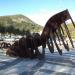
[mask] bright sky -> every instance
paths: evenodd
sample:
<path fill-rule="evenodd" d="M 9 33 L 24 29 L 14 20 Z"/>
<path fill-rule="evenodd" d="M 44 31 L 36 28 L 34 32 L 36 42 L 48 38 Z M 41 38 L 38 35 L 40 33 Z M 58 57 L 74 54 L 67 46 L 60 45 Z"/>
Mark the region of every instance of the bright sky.
<path fill-rule="evenodd" d="M 31 19 L 35 22 L 39 24 L 44 26 L 48 19 L 53 15 L 63 10 L 68 9 L 74 21 L 75 19 L 75 0 L 0 0 L 0 16 L 7 15 L 22 14 L 30 18 Z"/>

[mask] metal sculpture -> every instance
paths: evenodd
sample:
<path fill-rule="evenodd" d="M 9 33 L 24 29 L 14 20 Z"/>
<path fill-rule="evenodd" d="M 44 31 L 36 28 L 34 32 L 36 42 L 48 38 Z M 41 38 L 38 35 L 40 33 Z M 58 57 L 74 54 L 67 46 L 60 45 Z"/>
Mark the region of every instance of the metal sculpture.
<path fill-rule="evenodd" d="M 52 54 L 54 52 L 54 48 L 53 48 L 54 46 L 53 46 L 53 41 L 54 41 L 55 44 L 60 55 L 62 55 L 62 50 L 59 48 L 59 46 L 57 45 L 57 42 L 56 42 L 56 36 L 58 37 L 58 39 L 60 38 L 62 40 L 63 45 L 64 45 L 65 49 L 69 50 L 68 44 L 64 42 L 64 38 L 63 38 L 64 31 L 62 27 L 62 23 L 64 23 L 64 27 L 66 31 L 72 46 L 74 48 L 73 42 L 71 38 L 71 36 L 68 28 L 66 24 L 66 22 L 68 19 L 71 19 L 72 23 L 75 28 L 75 25 L 69 13 L 68 10 L 65 10 L 59 13 L 58 13 L 50 18 L 47 22 L 43 30 L 42 34 L 41 34 L 42 46 L 43 46 L 43 52 L 45 52 L 45 50 L 44 49 L 46 45 L 46 40 L 50 51 L 51 51 Z M 50 39 L 51 42 L 51 47 L 50 45 L 48 39 Z M 54 40 L 52 41 L 52 40 Z"/>
<path fill-rule="evenodd" d="M 47 22 L 45 26 L 41 35 L 37 34 L 27 36 L 26 38 L 22 38 L 18 41 L 13 44 L 7 51 L 7 54 L 11 56 L 11 55 L 15 56 L 28 57 L 39 57 L 40 59 L 41 55 L 41 54 L 39 50 L 38 49 L 39 46 L 43 46 L 42 47 L 43 52 L 42 50 L 42 56 L 46 55 L 45 54 L 45 51 L 46 43 L 51 53 L 55 52 L 54 51 L 54 43 L 60 55 L 62 55 L 62 51 L 58 45 L 56 39 L 57 37 L 60 42 L 60 38 L 62 42 L 64 47 L 68 52 L 69 50 L 68 42 L 67 44 L 64 40 L 63 34 L 64 36 L 64 31 L 62 25 L 63 24 L 65 25 L 63 25 L 66 31 L 68 37 L 70 41 L 73 48 L 74 48 L 73 41 L 72 41 L 70 33 L 68 28 L 66 24 L 66 22 L 69 18 L 71 20 L 74 27 L 75 29 L 75 25 L 68 11 L 69 10 L 65 10 L 63 11 L 58 13 L 51 17 Z"/>

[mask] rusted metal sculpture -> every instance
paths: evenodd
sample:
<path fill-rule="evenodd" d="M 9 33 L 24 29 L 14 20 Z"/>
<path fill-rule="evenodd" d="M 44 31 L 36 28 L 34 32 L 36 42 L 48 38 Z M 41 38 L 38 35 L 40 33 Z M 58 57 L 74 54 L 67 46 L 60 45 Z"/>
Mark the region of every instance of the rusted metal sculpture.
<path fill-rule="evenodd" d="M 56 35 L 58 37 L 58 40 L 60 38 L 62 41 L 65 48 L 65 49 L 69 50 L 68 44 L 67 44 L 64 42 L 64 38 L 63 38 L 64 31 L 62 27 L 62 23 L 64 23 L 64 27 L 66 31 L 68 36 L 69 37 L 72 47 L 74 48 L 74 45 L 73 45 L 72 39 L 71 39 L 71 35 L 70 35 L 67 25 L 66 25 L 66 22 L 68 19 L 71 19 L 72 23 L 75 28 L 75 25 L 69 13 L 68 10 L 65 10 L 59 13 L 58 13 L 50 18 L 47 22 L 43 30 L 42 35 L 41 34 L 42 46 L 43 46 L 43 52 L 45 52 L 44 48 L 45 48 L 46 45 L 46 40 L 50 51 L 51 51 L 52 54 L 54 52 L 54 48 L 53 48 L 54 46 L 53 46 L 53 41 L 54 41 L 55 44 L 60 55 L 62 55 L 62 50 L 59 48 L 59 46 L 57 45 L 57 42 L 56 42 Z M 49 42 L 48 39 L 50 39 L 51 42 L 51 46 L 49 45 Z M 54 40 L 52 41 L 52 40 Z"/>
<path fill-rule="evenodd" d="M 73 41 L 72 41 L 70 33 L 68 28 L 66 24 L 66 21 L 69 19 L 71 19 L 73 25 L 75 28 L 75 25 L 68 11 L 69 10 L 65 10 L 63 11 L 58 13 L 51 17 L 47 22 L 45 26 L 41 35 L 37 34 L 27 36 L 26 38 L 22 38 L 18 41 L 13 44 L 7 51 L 7 54 L 11 56 L 13 55 L 13 56 L 28 57 L 39 57 L 40 59 L 41 54 L 39 50 L 38 49 L 39 46 L 42 46 L 43 51 L 42 52 L 42 56 L 46 55 L 45 54 L 45 51 L 46 43 L 51 53 L 55 52 L 54 51 L 54 43 L 60 55 L 62 55 L 62 51 L 58 45 L 56 39 L 57 37 L 60 42 L 60 38 L 62 42 L 64 47 L 68 52 L 69 50 L 68 42 L 67 44 L 64 40 L 63 34 L 64 36 L 64 31 L 62 25 L 63 24 L 65 25 L 63 25 L 66 31 L 68 37 L 70 41 L 73 48 L 74 48 Z"/>
<path fill-rule="evenodd" d="M 16 56 L 28 58 L 28 57 L 33 58 L 39 57 L 37 58 L 39 58 L 41 54 L 40 53 L 38 49 L 38 46 L 41 46 L 41 37 L 40 39 L 41 36 L 37 33 L 33 35 L 28 34 L 30 35 L 27 35 L 26 39 L 25 37 L 23 37 L 18 41 L 17 41 L 7 50 L 6 54 L 10 56 Z"/>

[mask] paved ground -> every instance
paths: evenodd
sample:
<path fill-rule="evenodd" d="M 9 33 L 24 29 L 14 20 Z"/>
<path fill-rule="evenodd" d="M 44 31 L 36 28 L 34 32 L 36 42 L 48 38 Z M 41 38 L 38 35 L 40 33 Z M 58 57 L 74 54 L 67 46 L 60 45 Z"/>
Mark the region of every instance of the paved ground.
<path fill-rule="evenodd" d="M 31 60 L 31 59 L 18 58 L 14 58 L 6 56 L 3 52 L 4 51 L 0 50 L 0 75 L 75 75 L 75 49 L 71 49 L 69 52 L 63 51 L 63 55 L 61 56 L 57 53 L 59 52 L 56 52 L 53 54 L 50 53 L 48 49 L 46 49 L 46 54 L 45 59 L 41 60 L 35 59 Z"/>

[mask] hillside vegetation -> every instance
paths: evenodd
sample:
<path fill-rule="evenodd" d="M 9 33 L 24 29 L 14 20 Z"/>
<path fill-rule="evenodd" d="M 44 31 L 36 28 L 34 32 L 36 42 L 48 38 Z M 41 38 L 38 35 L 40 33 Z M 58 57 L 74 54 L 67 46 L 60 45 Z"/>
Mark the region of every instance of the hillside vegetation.
<path fill-rule="evenodd" d="M 15 34 L 20 33 L 24 33 L 28 31 L 33 32 L 39 32 L 43 27 L 35 23 L 27 17 L 23 15 L 19 15 L 21 14 L 17 15 L 5 16 L 0 16 L 0 33 L 6 33 L 4 32 L 13 33 L 17 33 Z"/>
<path fill-rule="evenodd" d="M 19 34 L 24 34 L 29 31 L 32 32 L 40 32 L 38 31 L 43 30 L 43 27 L 37 24 L 31 20 L 27 17 L 23 15 L 20 14 L 18 15 L 4 16 L 0 16 L 0 33 L 6 33 L 4 32 L 8 33 L 6 32 L 10 33 Z M 75 29 L 71 23 L 67 24 L 69 30 L 72 37 L 73 38 L 75 38 Z M 66 36 L 66 31 L 64 28 L 65 34 Z"/>
<path fill-rule="evenodd" d="M 68 23 L 70 24 L 67 24 L 67 26 L 71 35 L 71 37 L 75 39 L 75 29 L 72 23 Z M 66 36 L 66 31 L 63 26 L 64 32 L 65 30 L 65 34 Z"/>

